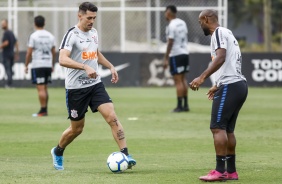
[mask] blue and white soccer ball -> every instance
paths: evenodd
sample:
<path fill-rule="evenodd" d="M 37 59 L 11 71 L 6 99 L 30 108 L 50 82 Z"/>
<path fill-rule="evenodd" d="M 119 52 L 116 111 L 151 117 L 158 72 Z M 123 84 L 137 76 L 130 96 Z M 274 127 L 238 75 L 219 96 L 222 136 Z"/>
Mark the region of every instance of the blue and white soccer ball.
<path fill-rule="evenodd" d="M 107 160 L 107 165 L 110 170 L 115 173 L 117 173 L 125 171 L 128 167 L 128 161 L 129 163 L 127 156 L 121 152 L 112 152 L 114 153 L 110 154 Z"/>

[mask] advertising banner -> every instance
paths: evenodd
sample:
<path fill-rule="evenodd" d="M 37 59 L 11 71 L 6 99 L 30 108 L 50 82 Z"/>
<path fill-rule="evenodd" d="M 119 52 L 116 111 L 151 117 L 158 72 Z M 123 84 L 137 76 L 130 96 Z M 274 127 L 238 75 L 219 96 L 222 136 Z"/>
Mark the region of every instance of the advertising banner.
<path fill-rule="evenodd" d="M 163 59 L 164 55 L 159 53 L 114 53 L 103 53 L 108 60 L 113 64 L 118 72 L 120 80 L 117 84 L 111 84 L 111 71 L 101 66 L 100 66 L 98 72 L 106 86 L 115 86 L 119 87 L 126 86 L 171 86 L 175 85 L 168 69 L 164 70 L 163 65 Z M 242 53 L 242 72 L 247 79 L 249 86 L 266 86 L 271 87 L 278 86 L 282 86 L 282 54 L 272 53 Z M 189 82 L 202 73 L 207 67 L 211 61 L 210 54 L 206 53 L 193 53 L 189 55 L 190 69 L 189 73 L 187 75 L 187 81 Z M 32 87 L 30 70 L 26 75 L 24 71 L 25 67 L 24 64 L 25 52 L 20 52 L 20 61 L 16 62 L 13 67 L 13 87 Z M 49 86 L 58 87 L 64 87 L 65 71 L 64 67 L 61 67 L 58 62 L 55 65 L 52 75 L 52 84 Z M 0 67 L 0 87 L 4 87 L 6 78 L 5 70 L 1 58 Z M 212 86 L 212 78 L 206 80 L 203 86 Z"/>

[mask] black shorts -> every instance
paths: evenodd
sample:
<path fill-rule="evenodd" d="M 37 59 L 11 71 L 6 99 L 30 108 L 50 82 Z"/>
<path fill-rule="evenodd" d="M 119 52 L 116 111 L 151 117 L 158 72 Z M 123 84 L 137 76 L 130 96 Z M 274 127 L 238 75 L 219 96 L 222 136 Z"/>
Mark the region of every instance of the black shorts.
<path fill-rule="evenodd" d="M 46 84 L 51 83 L 51 78 L 52 68 L 35 68 L 31 70 L 32 79 L 32 83 L 35 84 L 39 85 L 42 84 Z"/>
<path fill-rule="evenodd" d="M 229 84 L 220 86 L 218 91 L 215 93 L 212 106 L 212 112 L 211 116 L 210 129 L 221 129 L 225 130 L 229 133 L 233 133 L 235 128 L 236 122 L 239 112 L 245 101 L 247 97 L 248 91 L 248 89 L 246 81 L 240 81 L 233 83 Z"/>
<path fill-rule="evenodd" d="M 98 111 L 97 108 L 101 105 L 107 103 L 112 103 L 112 101 L 105 89 L 104 84 L 101 82 L 97 84 L 86 88 L 76 89 L 66 89 L 66 104 L 68 112 L 68 118 L 72 120 L 73 121 L 78 121 L 84 118 L 88 108 L 88 106 L 90 107 L 93 113 Z"/>
<path fill-rule="evenodd" d="M 189 72 L 189 55 L 185 54 L 181 54 L 183 55 L 174 56 L 169 58 L 170 64 L 170 71 L 171 75 L 180 74 L 184 73 Z"/>

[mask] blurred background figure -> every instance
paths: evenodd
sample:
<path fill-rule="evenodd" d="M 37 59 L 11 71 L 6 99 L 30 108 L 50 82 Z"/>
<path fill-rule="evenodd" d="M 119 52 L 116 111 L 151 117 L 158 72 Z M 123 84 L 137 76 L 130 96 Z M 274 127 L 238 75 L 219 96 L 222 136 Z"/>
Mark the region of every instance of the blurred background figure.
<path fill-rule="evenodd" d="M 45 23 L 45 18 L 40 15 L 34 18 L 35 32 L 30 35 L 28 43 L 28 47 L 26 55 L 25 68 L 25 72 L 28 73 L 28 65 L 32 60 L 32 68 L 31 73 L 32 79 L 32 83 L 36 85 L 38 93 L 40 105 L 41 107 L 38 113 L 32 115 L 34 116 L 32 117 L 47 116 L 47 109 L 49 94 L 48 96 L 47 84 L 51 82 L 51 75 L 55 62 L 55 41 L 54 37 L 51 33 L 44 29 Z"/>
<path fill-rule="evenodd" d="M 12 85 L 12 80 L 13 72 L 12 68 L 14 63 L 14 59 L 16 62 L 19 58 L 19 49 L 16 37 L 12 31 L 8 29 L 8 21 L 5 19 L 1 21 L 1 25 L 4 32 L 3 35 L 2 39 L 2 43 L 0 47 L 2 50 L 2 52 L 3 62 L 7 77 L 7 82 L 6 80 L 5 88 L 10 88 Z M 16 48 L 16 53 L 14 53 L 14 48 Z"/>
<path fill-rule="evenodd" d="M 186 23 L 182 20 L 176 17 L 177 12 L 177 8 L 173 5 L 166 6 L 165 17 L 169 24 L 166 29 L 167 45 L 167 49 L 165 54 L 164 63 L 164 68 L 170 67 L 170 72 L 173 77 L 176 88 L 177 98 L 177 107 L 171 111 L 173 112 L 178 112 L 189 111 L 188 100 L 188 88 L 185 74 L 189 71 L 189 57 L 187 47 L 187 37 L 188 31 Z"/>

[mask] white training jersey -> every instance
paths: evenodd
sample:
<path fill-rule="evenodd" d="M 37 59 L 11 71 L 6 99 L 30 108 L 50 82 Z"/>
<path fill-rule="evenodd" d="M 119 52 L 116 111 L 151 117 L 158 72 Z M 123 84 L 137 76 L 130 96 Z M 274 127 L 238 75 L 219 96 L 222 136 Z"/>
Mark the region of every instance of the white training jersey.
<path fill-rule="evenodd" d="M 33 33 L 30 36 L 28 43 L 28 47 L 32 48 L 32 68 L 52 68 L 52 66 L 53 56 L 51 51 L 54 46 L 55 48 L 55 41 L 54 37 L 51 33 L 46 30 L 42 29 L 44 30 L 37 30 Z"/>
<path fill-rule="evenodd" d="M 92 28 L 90 31 L 86 32 L 81 31 L 77 26 L 70 28 L 63 38 L 62 42 L 59 49 L 65 49 L 70 51 L 70 58 L 75 61 L 81 63 L 85 64 L 91 67 L 98 73 L 98 34 L 96 29 Z M 96 78 L 89 78 L 85 70 L 66 68 L 65 89 L 76 89 L 89 87 L 98 83 L 101 82 L 101 78 L 99 74 Z"/>
<path fill-rule="evenodd" d="M 174 18 L 176 19 L 172 19 L 169 24 L 166 28 L 166 32 L 167 42 L 169 39 L 173 39 L 173 45 L 169 55 L 171 57 L 184 54 L 188 54 L 187 44 L 188 40 L 187 38 L 188 30 L 185 22 L 182 20 L 178 18 Z"/>
<path fill-rule="evenodd" d="M 223 27 L 218 27 L 214 32 L 211 37 L 211 56 L 213 61 L 216 57 L 216 50 L 222 48 L 226 50 L 226 56 L 224 64 L 214 73 L 215 82 L 218 87 L 222 85 L 227 84 L 234 83 L 242 80 L 246 80 L 246 78 L 242 75 L 241 71 L 241 67 L 242 59 L 240 48 L 238 43 L 232 32 L 230 30 Z"/>

